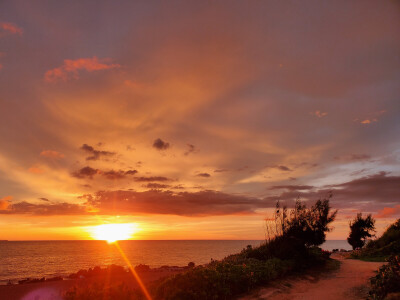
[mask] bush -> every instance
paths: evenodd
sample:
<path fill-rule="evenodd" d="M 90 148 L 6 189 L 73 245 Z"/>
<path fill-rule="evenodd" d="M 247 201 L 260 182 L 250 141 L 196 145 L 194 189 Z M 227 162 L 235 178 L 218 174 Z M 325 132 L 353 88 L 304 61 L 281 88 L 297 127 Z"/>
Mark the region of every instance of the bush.
<path fill-rule="evenodd" d="M 134 267 L 135 271 L 140 272 L 147 272 L 151 270 L 150 266 L 144 264 L 140 264 Z"/>
<path fill-rule="evenodd" d="M 378 300 L 385 299 L 388 294 L 396 293 L 400 293 L 400 256 L 393 256 L 388 260 L 388 264 L 383 266 L 378 270 L 378 274 L 375 277 L 371 278 L 371 284 L 370 299 Z"/>
<path fill-rule="evenodd" d="M 214 261 L 207 266 L 199 266 L 187 272 L 167 279 L 158 286 L 155 293 L 155 299 L 175 300 L 196 299 L 230 299 L 235 295 L 248 291 L 257 285 L 267 282 L 285 274 L 291 269 L 290 263 L 275 258 L 266 261 L 262 261 L 255 259 L 247 259 L 243 264 L 236 264 L 231 261 Z"/>

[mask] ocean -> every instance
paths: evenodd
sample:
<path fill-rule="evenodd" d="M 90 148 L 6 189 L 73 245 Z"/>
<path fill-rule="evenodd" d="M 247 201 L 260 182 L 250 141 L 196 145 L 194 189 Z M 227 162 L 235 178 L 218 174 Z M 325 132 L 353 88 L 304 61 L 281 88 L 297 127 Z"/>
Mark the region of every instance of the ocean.
<path fill-rule="evenodd" d="M 112 264 L 127 266 L 114 244 L 108 244 L 104 241 L 0 241 L 0 284 L 6 284 L 8 280 L 15 282 L 21 279 L 61 276 L 65 276 L 83 269 L 87 269 L 96 266 L 104 266 Z M 164 265 L 177 266 L 186 266 L 189 262 L 193 262 L 197 265 L 209 263 L 211 259 L 221 259 L 230 254 L 238 252 L 248 245 L 256 246 L 264 242 L 259 240 L 211 240 L 159 241 L 128 240 L 118 242 L 121 248 L 133 266 L 140 264 L 146 264 L 152 267 L 159 267 Z M 331 250 L 336 248 L 350 250 L 350 246 L 346 241 L 336 240 L 330 240 L 321 246 L 326 250 Z"/>

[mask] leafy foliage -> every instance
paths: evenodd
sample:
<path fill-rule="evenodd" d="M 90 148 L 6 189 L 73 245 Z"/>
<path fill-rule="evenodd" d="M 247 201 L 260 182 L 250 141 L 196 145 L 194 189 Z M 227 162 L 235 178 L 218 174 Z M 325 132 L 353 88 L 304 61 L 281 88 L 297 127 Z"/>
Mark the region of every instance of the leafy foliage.
<path fill-rule="evenodd" d="M 364 218 L 362 217 L 362 213 L 358 213 L 356 217 L 353 221 L 349 223 L 350 227 L 350 233 L 347 239 L 348 243 L 354 248 L 352 249 L 362 248 L 365 244 L 366 239 L 372 237 L 372 233 L 375 229 L 375 220 L 373 219 L 371 213 Z"/>
<path fill-rule="evenodd" d="M 392 256 L 388 261 L 388 265 L 383 265 L 378 271 L 378 273 L 375 277 L 371 278 L 371 284 L 370 299 L 379 300 L 383 299 L 387 299 L 387 296 L 391 294 L 395 297 L 393 294 L 396 292 L 398 298 L 400 292 L 400 256 Z M 396 298 L 394 299 L 400 299 Z"/>

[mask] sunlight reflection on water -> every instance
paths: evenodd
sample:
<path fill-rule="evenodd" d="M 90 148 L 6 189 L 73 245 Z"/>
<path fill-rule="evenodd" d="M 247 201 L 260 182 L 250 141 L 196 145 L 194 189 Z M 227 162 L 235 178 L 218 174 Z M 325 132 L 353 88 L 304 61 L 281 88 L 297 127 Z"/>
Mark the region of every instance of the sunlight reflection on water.
<path fill-rule="evenodd" d="M 126 265 L 115 245 L 102 241 L 18 241 L 0 242 L 0 284 L 5 284 L 8 279 L 14 280 L 32 277 L 43 277 L 64 276 L 82 269 L 87 269 L 96 266 L 103 266 L 113 264 Z M 191 260 L 197 264 L 204 264 L 210 262 L 210 258 L 219 259 L 241 250 L 249 244 L 258 246 L 262 241 L 136 241 L 120 241 L 119 244 L 131 262 L 133 266 L 140 264 L 147 264 L 154 268 L 164 265 L 186 266 Z"/>

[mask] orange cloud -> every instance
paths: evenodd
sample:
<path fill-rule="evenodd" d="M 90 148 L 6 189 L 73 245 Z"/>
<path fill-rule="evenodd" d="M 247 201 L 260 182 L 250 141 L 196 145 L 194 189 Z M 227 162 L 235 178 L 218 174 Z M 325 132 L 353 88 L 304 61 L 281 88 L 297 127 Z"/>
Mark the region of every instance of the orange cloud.
<path fill-rule="evenodd" d="M 110 59 L 106 58 L 102 59 L 98 59 L 95 55 L 93 58 L 82 58 L 74 60 L 64 60 L 64 64 L 60 67 L 49 70 L 45 73 L 44 77 L 45 81 L 50 82 L 54 82 L 60 80 L 66 81 L 70 78 L 79 79 L 78 72 L 80 70 L 84 70 L 90 72 L 115 68 L 119 68 L 121 66 L 118 64 L 113 64 L 109 63 Z"/>
<path fill-rule="evenodd" d="M 329 113 L 325 112 L 322 112 L 318 110 L 314 112 L 309 113 L 316 116 L 319 118 L 321 118 L 327 115 Z"/>
<path fill-rule="evenodd" d="M 361 120 L 361 124 L 371 124 L 372 122 L 376 122 L 379 120 L 375 118 L 373 119 L 366 119 L 362 121 Z"/>
<path fill-rule="evenodd" d="M 33 166 L 29 168 L 28 171 L 29 172 L 35 174 L 40 174 L 45 173 L 43 172 L 45 171 L 40 168 L 36 166 Z"/>
<path fill-rule="evenodd" d="M 0 210 L 7 210 L 9 206 L 9 202 L 12 198 L 12 196 L 7 196 L 1 199 L 0 200 Z"/>
<path fill-rule="evenodd" d="M 369 113 L 370 117 L 363 120 L 362 121 L 357 118 L 353 121 L 357 122 L 360 121 L 361 124 L 371 124 L 373 122 L 378 122 L 378 117 L 382 116 L 382 115 L 388 111 L 385 110 L 380 110 L 382 111 L 378 111 L 370 114 Z"/>
<path fill-rule="evenodd" d="M 395 215 L 400 214 L 400 205 L 397 205 L 393 207 L 385 207 L 381 210 L 380 210 L 376 216 L 376 218 L 386 218 L 391 217 Z"/>
<path fill-rule="evenodd" d="M 40 155 L 45 157 L 58 159 L 66 157 L 65 156 L 65 155 L 59 152 L 51 150 L 45 150 L 41 152 Z"/>
<path fill-rule="evenodd" d="M 1 31 L 6 33 L 22 35 L 23 31 L 22 28 L 21 28 L 14 24 L 6 22 L 0 22 L 0 27 Z"/>

